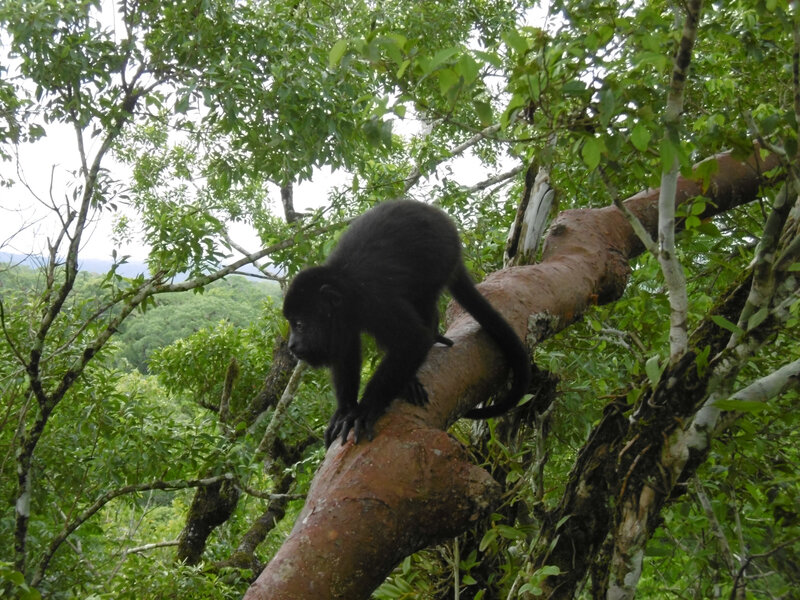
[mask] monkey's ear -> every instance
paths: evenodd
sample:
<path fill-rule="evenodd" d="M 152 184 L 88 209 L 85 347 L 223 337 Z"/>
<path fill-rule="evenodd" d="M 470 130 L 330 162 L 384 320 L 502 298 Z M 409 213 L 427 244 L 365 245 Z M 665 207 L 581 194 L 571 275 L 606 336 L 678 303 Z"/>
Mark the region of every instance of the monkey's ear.
<path fill-rule="evenodd" d="M 342 294 L 330 284 L 325 284 L 320 287 L 320 294 L 323 299 L 329 304 L 334 307 L 338 307 L 342 304 L 343 298 Z"/>

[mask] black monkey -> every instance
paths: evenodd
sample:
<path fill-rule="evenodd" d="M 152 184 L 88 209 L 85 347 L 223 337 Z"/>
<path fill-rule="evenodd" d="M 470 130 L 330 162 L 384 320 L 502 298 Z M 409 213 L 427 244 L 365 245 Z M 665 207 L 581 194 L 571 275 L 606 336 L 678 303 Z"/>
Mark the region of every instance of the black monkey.
<path fill-rule="evenodd" d="M 397 200 L 381 204 L 363 214 L 353 222 L 323 265 L 305 269 L 295 277 L 284 298 L 283 312 L 291 327 L 289 348 L 299 358 L 314 366 L 330 366 L 337 400 L 337 408 L 325 433 L 326 447 L 339 435 L 344 443 L 350 430 L 354 428 L 356 444 L 363 433 L 371 439 L 373 426 L 395 397 L 402 396 L 416 404 L 425 403 L 427 397 L 415 374 L 434 342 L 452 345 L 452 341 L 438 333 L 437 301 L 444 288 L 472 315 L 501 347 L 513 371 L 512 387 L 503 402 L 469 411 L 466 416 L 472 418 L 486 418 L 499 415 L 513 407 L 526 391 L 529 379 L 529 359 L 523 343 L 504 319 L 475 288 L 463 263 L 457 229 L 445 213 L 427 204 L 408 200 Z M 360 404 L 358 396 L 362 360 L 360 338 L 362 330 L 372 335 L 386 354 L 365 389 Z"/>

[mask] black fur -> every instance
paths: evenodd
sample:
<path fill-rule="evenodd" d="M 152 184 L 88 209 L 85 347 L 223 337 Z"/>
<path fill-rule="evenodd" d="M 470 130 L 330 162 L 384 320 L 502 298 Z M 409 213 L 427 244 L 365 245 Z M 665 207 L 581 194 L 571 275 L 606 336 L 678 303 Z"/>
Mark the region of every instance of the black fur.
<path fill-rule="evenodd" d="M 401 396 L 418 405 L 428 400 L 425 393 L 415 374 L 434 342 L 452 345 L 452 341 L 438 333 L 437 301 L 444 288 L 475 318 L 501 347 L 514 373 L 511 389 L 503 402 L 467 412 L 469 418 L 487 418 L 501 414 L 514 406 L 526 391 L 529 379 L 529 360 L 525 347 L 510 326 L 476 289 L 464 267 L 457 228 L 441 210 L 419 202 L 400 200 L 381 204 L 356 219 L 344 234 L 324 265 L 305 269 L 294 278 L 285 296 L 283 310 L 291 326 L 289 346 L 293 353 L 313 366 L 330 366 L 338 405 L 325 434 L 326 446 L 339 435 L 343 443 L 353 428 L 356 444 L 363 433 L 372 438 L 374 424 L 395 397 Z M 360 404 L 358 398 L 361 364 L 360 334 L 363 330 L 372 335 L 386 354 L 365 389 Z"/>

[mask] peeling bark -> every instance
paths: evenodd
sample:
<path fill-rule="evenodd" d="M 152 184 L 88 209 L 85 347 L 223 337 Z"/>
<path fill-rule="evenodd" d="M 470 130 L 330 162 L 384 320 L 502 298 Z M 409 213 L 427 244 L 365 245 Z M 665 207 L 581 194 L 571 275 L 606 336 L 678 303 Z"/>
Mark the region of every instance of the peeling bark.
<path fill-rule="evenodd" d="M 316 598 L 366 598 L 403 557 L 420 548 L 458 534 L 491 509 L 499 494 L 499 485 L 483 471 L 469 464 L 460 447 L 441 430 L 469 409 L 502 388 L 507 374 L 501 352 L 471 317 L 457 306 L 450 306 L 447 336 L 455 342 L 452 348 L 434 347 L 418 375 L 429 394 L 430 403 L 422 408 L 396 401 L 376 426 L 376 439 L 359 445 L 334 443 L 314 480 L 306 504 L 286 542 L 244 596 L 248 600 Z M 516 330 L 531 342 L 546 338 L 577 320 L 591 304 L 615 301 L 626 287 L 630 261 L 643 248 L 621 211 L 613 206 L 607 208 L 563 211 L 551 226 L 540 264 L 511 268 L 492 274 L 478 287 Z M 595 488 L 573 490 L 573 504 L 563 506 L 569 512 L 576 503 L 585 506 L 586 523 L 568 524 L 573 537 L 564 536 L 572 551 L 562 553 L 562 571 L 585 574 L 591 556 L 605 537 L 611 514 L 595 504 L 599 487 L 609 485 L 605 472 L 610 443 L 626 427 L 618 408 L 611 407 L 605 421 L 605 429 L 594 434 L 592 452 L 586 453 L 575 476 L 577 482 L 594 473 Z M 705 217 L 755 199 L 763 171 L 776 166 L 772 156 L 763 167 L 757 157 L 743 164 L 726 154 L 715 157 L 720 167 L 705 195 L 711 197 Z M 626 205 L 652 234 L 656 231 L 658 190 L 650 190 L 626 200 Z M 701 181 L 680 179 L 677 186 L 676 203 L 703 192 Z M 564 580 L 551 580 L 553 597 L 568 597 Z M 584 555 L 581 566 L 573 564 L 575 551 Z M 551 528 L 560 521 L 554 513 Z"/>

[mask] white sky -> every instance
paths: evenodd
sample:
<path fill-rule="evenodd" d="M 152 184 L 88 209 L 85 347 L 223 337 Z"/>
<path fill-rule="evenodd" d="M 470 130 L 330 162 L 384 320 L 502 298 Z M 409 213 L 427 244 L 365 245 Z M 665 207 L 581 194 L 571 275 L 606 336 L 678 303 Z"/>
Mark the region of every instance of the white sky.
<path fill-rule="evenodd" d="M 22 145 L 18 149 L 18 161 L 0 162 L 0 177 L 17 182 L 10 188 L 0 189 L 0 252 L 19 254 L 46 254 L 49 239 L 54 240 L 61 228 L 57 215 L 48 205 L 54 203 L 63 209 L 67 199 L 71 199 L 76 179 L 72 173 L 77 171 L 79 163 L 75 136 L 71 128 L 63 125 L 49 125 L 46 137 L 33 144 Z M 84 259 L 110 259 L 114 248 L 112 226 L 117 214 L 105 210 L 87 230 L 80 256 Z M 305 182 L 295 188 L 295 209 L 302 211 L 313 207 L 326 198 L 330 187 L 347 182 L 347 174 L 340 172 L 332 174 L 329 170 L 320 172 L 316 179 L 325 183 Z M 250 251 L 259 249 L 259 241 L 254 231 L 246 225 L 239 223 L 230 223 L 230 232 L 234 240 Z M 130 255 L 132 261 L 142 261 L 147 255 L 147 248 L 139 241 L 116 248 L 119 255 Z M 125 168 L 117 163 L 108 155 L 103 164 L 125 183 Z M 280 204 L 278 187 L 271 191 L 271 197 L 280 215 Z M 118 204 L 121 212 L 134 219 L 135 214 Z M 95 149 L 89 146 L 86 151 L 92 157 Z"/>

